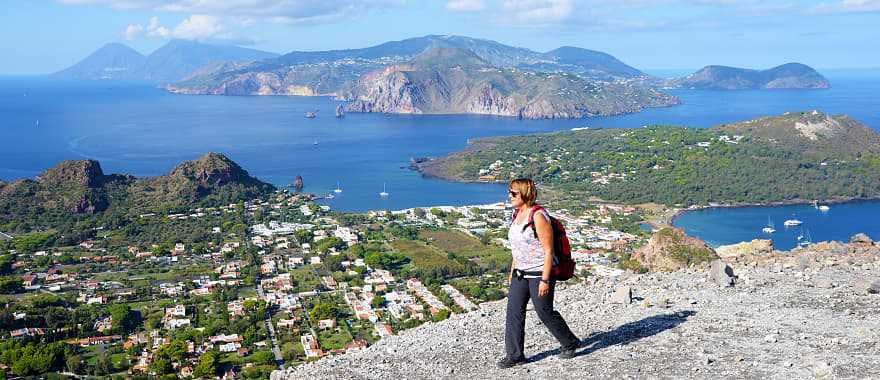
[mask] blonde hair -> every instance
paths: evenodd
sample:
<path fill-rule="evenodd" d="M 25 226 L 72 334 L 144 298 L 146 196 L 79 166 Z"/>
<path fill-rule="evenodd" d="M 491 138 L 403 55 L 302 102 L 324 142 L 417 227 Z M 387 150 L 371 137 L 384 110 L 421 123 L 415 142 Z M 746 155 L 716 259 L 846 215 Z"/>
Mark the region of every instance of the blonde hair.
<path fill-rule="evenodd" d="M 538 194 L 537 189 L 533 181 L 527 178 L 519 178 L 510 181 L 508 187 L 509 190 L 518 192 L 524 203 L 528 206 L 534 206 Z"/>

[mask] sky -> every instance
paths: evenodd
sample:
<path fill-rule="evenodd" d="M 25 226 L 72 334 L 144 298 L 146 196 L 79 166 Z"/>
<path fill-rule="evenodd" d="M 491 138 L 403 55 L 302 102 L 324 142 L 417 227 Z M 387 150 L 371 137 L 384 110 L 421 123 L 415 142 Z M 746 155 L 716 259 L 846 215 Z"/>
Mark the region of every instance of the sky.
<path fill-rule="evenodd" d="M 506 44 L 545 52 L 561 46 L 576 46 L 606 52 L 642 70 L 695 69 L 712 64 L 762 69 L 788 62 L 799 62 L 818 68 L 880 68 L 880 0 L 417 0 L 0 0 L 0 75 L 46 74 L 70 66 L 107 43 L 120 41 L 147 55 L 173 38 L 237 45 L 280 53 L 298 50 L 323 50 L 366 47 L 389 41 L 434 34 L 452 34 L 494 40 Z"/>

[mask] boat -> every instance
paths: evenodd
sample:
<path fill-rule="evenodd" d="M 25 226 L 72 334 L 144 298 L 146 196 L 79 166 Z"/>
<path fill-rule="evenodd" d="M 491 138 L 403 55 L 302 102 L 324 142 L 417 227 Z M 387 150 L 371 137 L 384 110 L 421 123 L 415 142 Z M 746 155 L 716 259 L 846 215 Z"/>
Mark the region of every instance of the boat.
<path fill-rule="evenodd" d="M 383 183 L 383 191 L 379 193 L 379 196 L 383 198 L 387 198 L 390 194 L 386 191 L 386 185 L 387 184 Z"/>
<path fill-rule="evenodd" d="M 317 109 L 316 111 L 310 111 L 305 113 L 305 117 L 308 118 L 315 118 L 317 113 Z"/>
<path fill-rule="evenodd" d="M 798 246 L 804 247 L 809 245 L 812 244 L 811 237 L 809 231 L 810 230 L 806 230 L 804 235 L 804 230 L 798 237 Z"/>
<path fill-rule="evenodd" d="M 769 234 L 771 234 L 775 232 L 776 231 L 771 220 L 769 216 L 768 217 L 768 222 L 766 226 L 762 229 L 762 232 Z"/>
<path fill-rule="evenodd" d="M 342 105 L 338 105 L 336 109 L 336 116 L 337 118 L 341 118 L 345 116 L 344 114 Z"/>
<path fill-rule="evenodd" d="M 789 219 L 784 222 L 784 226 L 788 227 L 797 226 L 803 224 L 803 221 L 794 218 L 794 214 L 792 219 Z"/>
<path fill-rule="evenodd" d="M 331 193 L 325 196 L 327 197 L 324 198 L 329 199 L 333 199 L 336 197 Z"/>
<path fill-rule="evenodd" d="M 339 184 L 339 181 L 337 181 L 337 188 L 332 191 L 337 194 L 342 193 L 342 190 Z"/>
<path fill-rule="evenodd" d="M 313 145 L 318 145 L 318 141 L 319 140 L 315 139 Z"/>
<path fill-rule="evenodd" d="M 40 123 L 39 119 L 37 119 L 35 123 L 35 127 L 39 127 Z"/>
<path fill-rule="evenodd" d="M 819 205 L 817 200 L 814 200 L 813 205 L 816 209 L 822 212 L 826 212 L 830 211 L 830 206 L 826 205 Z"/>

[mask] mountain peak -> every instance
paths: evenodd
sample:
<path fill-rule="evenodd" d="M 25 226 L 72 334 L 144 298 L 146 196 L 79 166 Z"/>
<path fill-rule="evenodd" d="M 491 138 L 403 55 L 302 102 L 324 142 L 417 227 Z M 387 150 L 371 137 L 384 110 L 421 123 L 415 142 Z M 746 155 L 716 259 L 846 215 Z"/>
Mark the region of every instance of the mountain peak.
<path fill-rule="evenodd" d="M 105 176 L 98 161 L 92 160 L 66 160 L 47 170 L 38 177 L 37 181 L 47 186 L 62 187 L 72 186 L 71 185 L 91 188 L 99 186 L 103 183 Z"/>

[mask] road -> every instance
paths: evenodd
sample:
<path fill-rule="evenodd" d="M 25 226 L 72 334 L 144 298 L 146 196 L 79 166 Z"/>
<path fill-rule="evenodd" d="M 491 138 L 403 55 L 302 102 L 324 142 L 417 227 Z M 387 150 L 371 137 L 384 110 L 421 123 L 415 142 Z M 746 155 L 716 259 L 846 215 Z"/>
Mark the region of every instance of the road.
<path fill-rule="evenodd" d="M 275 330 L 271 318 L 271 313 L 267 310 L 264 315 L 266 327 L 269 332 L 270 338 L 272 345 L 272 349 L 275 359 L 276 364 L 280 367 L 278 368 L 284 370 L 284 361 L 280 351 L 276 336 Z M 257 287 L 257 291 L 258 295 L 262 300 L 264 297 L 264 292 L 261 284 L 258 282 Z"/>

